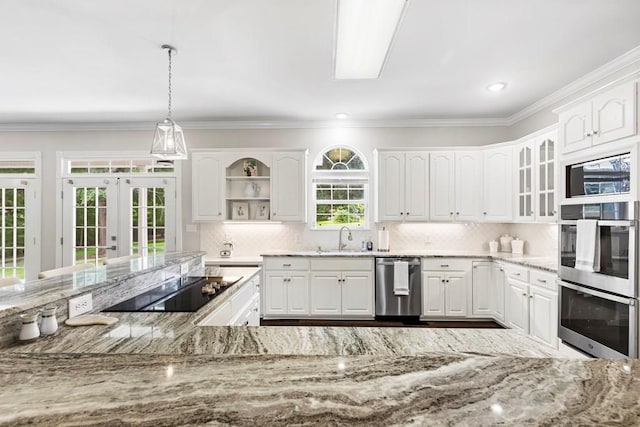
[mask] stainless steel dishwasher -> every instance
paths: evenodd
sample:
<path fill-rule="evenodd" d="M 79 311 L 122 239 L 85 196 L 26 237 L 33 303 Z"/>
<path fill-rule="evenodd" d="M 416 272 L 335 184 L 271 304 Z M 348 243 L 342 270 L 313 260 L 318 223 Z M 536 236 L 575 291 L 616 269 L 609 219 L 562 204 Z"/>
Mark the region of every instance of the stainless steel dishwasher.
<path fill-rule="evenodd" d="M 376 259 L 375 283 L 376 287 L 375 299 L 376 311 L 376 316 L 419 316 L 421 313 L 422 289 L 421 282 L 421 265 L 420 258 L 414 257 L 385 257 Z M 408 281 L 409 291 L 408 295 L 394 295 L 394 261 L 404 261 L 408 263 Z"/>

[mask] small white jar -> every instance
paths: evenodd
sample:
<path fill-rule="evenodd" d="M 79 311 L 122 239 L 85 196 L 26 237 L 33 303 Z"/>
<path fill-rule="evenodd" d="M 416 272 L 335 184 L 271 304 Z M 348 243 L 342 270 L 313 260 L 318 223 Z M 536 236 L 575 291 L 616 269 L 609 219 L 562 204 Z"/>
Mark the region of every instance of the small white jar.
<path fill-rule="evenodd" d="M 56 316 L 57 306 L 45 306 L 42 311 L 42 318 L 40 327 L 40 331 L 43 336 L 48 335 L 54 334 L 58 328 L 58 324 Z"/>
<path fill-rule="evenodd" d="M 22 325 L 19 336 L 19 340 L 23 341 L 32 340 L 38 338 L 40 335 L 38 324 L 37 325 L 38 312 L 34 313 L 24 314 L 19 315 Z"/>

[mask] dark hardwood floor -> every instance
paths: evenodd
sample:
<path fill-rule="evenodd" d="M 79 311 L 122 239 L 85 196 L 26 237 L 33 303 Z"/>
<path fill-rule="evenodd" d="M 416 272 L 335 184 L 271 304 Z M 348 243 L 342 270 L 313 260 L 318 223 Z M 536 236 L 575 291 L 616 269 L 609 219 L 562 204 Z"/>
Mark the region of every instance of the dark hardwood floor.
<path fill-rule="evenodd" d="M 416 319 L 408 318 L 377 318 L 374 320 L 324 320 L 314 319 L 280 320 L 265 320 L 261 319 L 260 326 L 305 326 L 358 327 L 400 327 L 423 328 L 480 328 L 503 329 L 501 325 L 493 321 L 469 320 L 471 321 L 420 321 Z"/>

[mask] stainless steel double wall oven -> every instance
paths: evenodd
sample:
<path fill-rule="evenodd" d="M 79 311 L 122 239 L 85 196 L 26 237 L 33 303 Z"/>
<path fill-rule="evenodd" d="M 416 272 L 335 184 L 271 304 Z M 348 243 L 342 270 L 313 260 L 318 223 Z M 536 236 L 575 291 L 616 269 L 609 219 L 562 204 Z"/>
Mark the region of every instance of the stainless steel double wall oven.
<path fill-rule="evenodd" d="M 596 357 L 619 358 L 638 357 L 638 235 L 639 203 L 629 201 L 630 160 L 629 155 L 621 155 L 566 167 L 566 198 L 572 202 L 560 206 L 559 245 L 559 260 L 560 294 L 558 335 L 564 341 Z M 599 268 L 592 272 L 576 268 L 577 242 L 577 225 L 579 220 L 597 220 L 596 239 L 599 244 Z M 606 196 L 613 202 L 589 203 L 591 196 Z"/>

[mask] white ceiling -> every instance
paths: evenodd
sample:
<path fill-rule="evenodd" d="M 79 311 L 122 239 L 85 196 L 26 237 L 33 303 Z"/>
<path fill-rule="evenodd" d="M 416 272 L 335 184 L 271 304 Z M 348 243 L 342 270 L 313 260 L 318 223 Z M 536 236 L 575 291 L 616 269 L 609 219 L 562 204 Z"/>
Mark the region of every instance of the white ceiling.
<path fill-rule="evenodd" d="M 0 0 L 0 39 L 3 43 L 0 59 L 0 123 L 65 123 L 158 121 L 165 117 L 167 57 L 160 45 L 170 43 L 180 50 L 174 61 L 174 118 L 178 121 L 250 120 L 259 121 L 332 120 L 336 112 L 348 112 L 352 120 L 396 120 L 458 118 L 502 118 L 511 116 L 536 101 L 640 45 L 640 0 L 410 0 L 380 80 L 332 81 L 333 36 L 336 0 Z M 508 82 L 508 90 L 498 95 L 487 91 L 485 86 L 496 81 Z"/>

